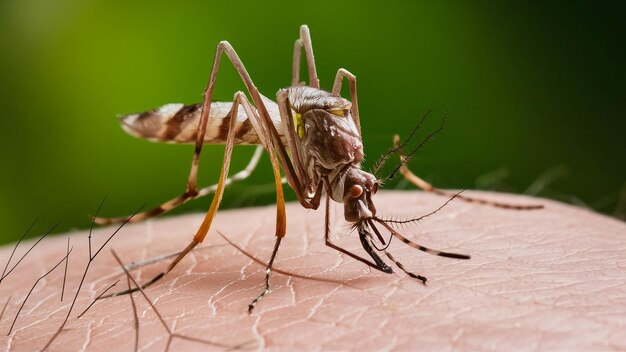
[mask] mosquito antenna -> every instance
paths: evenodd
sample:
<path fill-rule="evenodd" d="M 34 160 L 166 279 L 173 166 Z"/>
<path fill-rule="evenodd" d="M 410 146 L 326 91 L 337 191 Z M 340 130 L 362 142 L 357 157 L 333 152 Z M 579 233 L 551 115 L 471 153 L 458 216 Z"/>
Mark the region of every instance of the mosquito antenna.
<path fill-rule="evenodd" d="M 419 128 L 431 112 L 430 108 L 424 115 L 413 129 L 406 140 L 400 145 L 391 147 L 374 163 L 373 168 L 372 174 L 377 174 L 384 165 L 385 163 L 390 157 L 393 153 L 399 150 L 405 146 L 409 142 L 410 142 L 415 133 Z"/>
<path fill-rule="evenodd" d="M 393 178 L 398 170 L 410 160 L 416 153 L 420 149 L 437 134 L 443 129 L 448 112 L 446 111 L 442 119 L 440 126 L 436 130 L 432 132 L 426 137 L 422 141 L 422 142 L 407 155 L 401 158 L 401 161 L 388 176 L 383 179 L 382 182 L 383 183 Z M 396 150 L 401 150 L 401 146 L 398 146 Z"/>
<path fill-rule="evenodd" d="M 458 197 L 460 197 L 460 194 L 465 191 L 463 190 L 456 193 L 443 204 L 433 211 L 431 212 L 416 218 L 401 220 L 394 219 L 390 219 L 374 218 L 375 220 L 382 221 L 389 224 L 400 225 L 408 224 L 412 223 L 417 222 L 438 212 L 446 206 L 453 200 Z"/>

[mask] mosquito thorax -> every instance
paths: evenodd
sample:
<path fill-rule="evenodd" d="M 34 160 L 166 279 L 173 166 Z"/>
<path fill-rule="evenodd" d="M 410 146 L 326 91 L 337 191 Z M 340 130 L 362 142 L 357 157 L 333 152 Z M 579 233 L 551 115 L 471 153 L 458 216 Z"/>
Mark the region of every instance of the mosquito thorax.
<path fill-rule="evenodd" d="M 289 101 L 293 110 L 298 114 L 302 115 L 311 110 L 324 110 L 339 116 L 345 116 L 345 113 L 349 113 L 351 106 L 351 102 L 348 100 L 338 95 L 333 94 L 324 90 L 306 86 L 295 86 L 287 88 L 288 92 Z"/>
<path fill-rule="evenodd" d="M 342 97 L 320 89 L 304 86 L 295 86 L 288 88 L 288 96 L 297 136 L 300 140 L 302 147 L 299 154 L 312 186 L 318 185 L 321 180 L 326 179 L 333 190 L 332 198 L 336 201 L 343 202 L 343 181 L 338 180 L 348 174 L 348 170 L 354 168 L 360 171 L 359 165 L 363 159 L 363 145 L 360 133 L 351 114 L 351 102 Z"/>

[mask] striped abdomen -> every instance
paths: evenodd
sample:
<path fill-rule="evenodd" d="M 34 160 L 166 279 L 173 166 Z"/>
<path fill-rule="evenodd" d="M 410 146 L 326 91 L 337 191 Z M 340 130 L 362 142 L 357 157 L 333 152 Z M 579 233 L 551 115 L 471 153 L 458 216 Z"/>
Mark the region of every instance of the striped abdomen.
<path fill-rule="evenodd" d="M 124 116 L 120 118 L 120 123 L 126 132 L 136 137 L 158 142 L 177 143 L 195 143 L 197 135 L 197 129 L 202 108 L 200 104 L 187 105 L 181 104 L 168 104 L 159 108 L 143 113 Z M 222 144 L 226 142 L 230 120 L 230 113 L 233 102 L 215 102 L 211 104 L 210 114 L 204 139 L 206 144 Z M 247 117 L 242 106 L 239 106 L 235 128 L 235 144 L 259 144 L 260 140 Z M 262 97 L 279 134 L 284 136 L 276 103 L 264 97 Z"/>

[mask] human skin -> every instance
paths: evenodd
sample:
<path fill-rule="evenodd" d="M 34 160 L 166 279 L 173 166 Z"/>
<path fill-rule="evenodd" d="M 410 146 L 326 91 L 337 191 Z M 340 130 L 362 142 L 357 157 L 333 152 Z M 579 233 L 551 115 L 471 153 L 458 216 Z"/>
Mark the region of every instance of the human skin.
<path fill-rule="evenodd" d="M 428 247 L 472 255 L 471 260 L 458 260 L 428 255 L 394 240 L 389 251 L 410 270 L 429 278 L 426 287 L 391 264 L 396 273 L 390 275 L 371 270 L 362 264 L 323 245 L 323 211 L 308 211 L 293 203 L 287 206 L 288 228 L 274 267 L 311 278 L 307 279 L 273 273 L 270 292 L 249 315 L 246 307 L 262 290 L 265 269 L 225 242 L 216 230 L 258 258 L 268 260 L 274 243 L 275 210 L 272 206 L 219 212 L 205 242 L 162 280 L 145 291 L 171 328 L 178 333 L 247 349 L 306 350 L 626 350 L 626 224 L 588 210 L 546 200 L 514 195 L 467 191 L 465 195 L 518 204 L 545 204 L 543 210 L 523 211 L 506 210 L 454 200 L 435 214 L 400 230 L 408 238 Z M 201 213 L 164 218 L 125 226 L 95 259 L 66 327 L 49 350 L 133 350 L 135 342 L 133 310 L 129 295 L 99 300 L 80 320 L 75 317 L 106 287 L 121 278 L 114 290 L 126 289 L 127 283 L 109 249 L 114 249 L 126 263 L 181 250 L 188 244 L 202 219 Z M 64 265 L 39 283 L 23 309 L 10 336 L 5 336 L 17 311 L 34 281 L 65 256 L 67 235 L 45 239 L 0 286 L 0 309 L 8 296 L 12 297 L 0 322 L 0 347 L 9 350 L 40 350 L 62 323 L 85 266 L 88 252 L 86 231 L 69 234 L 73 248 L 70 258 L 64 302 L 60 302 Z M 448 199 L 421 192 L 379 192 L 375 197 L 379 216 L 406 218 L 427 214 L 441 205 Z M 139 324 L 139 347 L 145 350 L 163 350 L 169 337 L 140 293 L 135 293 Z M 357 234 L 348 230 L 341 204 L 331 206 L 332 237 L 344 247 L 364 255 Z M 133 277 L 143 283 L 166 267 L 166 261 L 132 270 Z M 196 342 L 173 339 L 172 350 L 224 349 Z M 94 230 L 94 249 L 99 247 L 115 226 Z M 13 247 L 0 248 L 0 258 L 4 264 Z"/>

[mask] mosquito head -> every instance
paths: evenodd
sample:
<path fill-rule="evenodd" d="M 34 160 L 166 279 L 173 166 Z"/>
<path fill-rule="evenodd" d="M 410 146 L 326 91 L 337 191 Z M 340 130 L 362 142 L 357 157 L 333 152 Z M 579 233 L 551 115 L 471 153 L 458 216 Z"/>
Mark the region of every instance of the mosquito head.
<path fill-rule="evenodd" d="M 346 169 L 343 187 L 343 192 L 344 214 L 346 221 L 353 222 L 357 222 L 374 217 L 376 214 L 376 209 L 372 201 L 372 195 L 378 191 L 379 185 L 378 180 L 371 174 L 362 170 L 354 165 Z"/>

